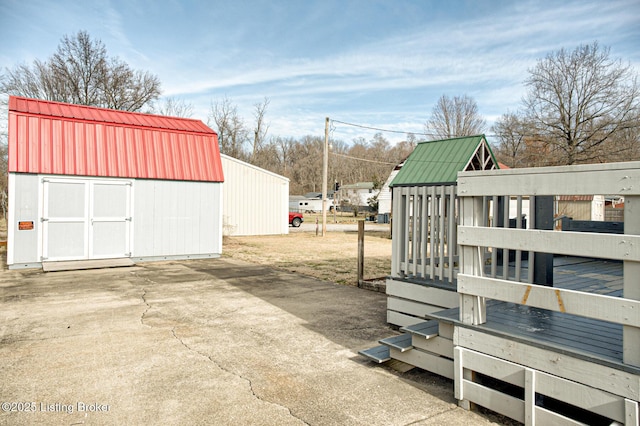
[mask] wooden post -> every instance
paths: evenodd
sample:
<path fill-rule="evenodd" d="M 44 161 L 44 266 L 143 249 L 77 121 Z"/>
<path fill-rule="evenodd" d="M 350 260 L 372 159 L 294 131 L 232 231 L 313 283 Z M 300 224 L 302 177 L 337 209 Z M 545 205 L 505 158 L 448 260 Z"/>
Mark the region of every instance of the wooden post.
<path fill-rule="evenodd" d="M 358 261 L 357 271 L 358 279 L 357 283 L 358 287 L 362 286 L 364 275 L 364 225 L 365 225 L 364 221 L 358 221 L 358 258 L 357 263 Z"/>
<path fill-rule="evenodd" d="M 330 120 L 329 117 L 326 117 L 325 126 L 325 136 L 323 154 L 323 170 L 322 193 L 322 236 L 324 237 L 326 233 L 327 211 L 327 186 L 328 164 L 328 151 L 329 129 L 329 124 Z"/>
<path fill-rule="evenodd" d="M 628 326 L 623 326 L 623 363 L 640 367 L 640 334 L 640 328 Z M 632 261 L 624 261 L 623 268 L 623 297 L 627 299 L 636 300 L 640 300 L 640 285 L 638 285 L 638 278 L 640 275 L 640 262 Z M 640 196 L 625 196 L 624 219 L 624 234 L 640 235 Z"/>
<path fill-rule="evenodd" d="M 554 222 L 553 218 L 554 210 L 554 196 L 535 196 L 535 223 L 532 224 L 534 229 L 553 230 Z M 553 253 L 534 253 L 534 264 L 533 283 L 546 286 L 553 286 Z"/>
<path fill-rule="evenodd" d="M 486 302 L 484 298 L 460 293 L 460 321 L 466 324 L 470 324 L 477 325 L 486 323 Z M 462 226 L 481 226 L 480 222 L 483 215 L 482 206 L 482 197 L 460 197 L 460 218 Z M 477 246 L 462 246 L 460 255 L 461 257 L 460 267 L 463 274 L 478 276 L 483 276 L 483 267 L 481 253 L 481 248 Z"/>

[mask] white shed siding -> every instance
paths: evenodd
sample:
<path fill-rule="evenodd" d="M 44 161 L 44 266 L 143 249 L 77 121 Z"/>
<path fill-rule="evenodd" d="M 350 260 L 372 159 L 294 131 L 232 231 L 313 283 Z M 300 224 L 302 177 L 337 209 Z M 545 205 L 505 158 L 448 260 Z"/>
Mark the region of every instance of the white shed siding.
<path fill-rule="evenodd" d="M 132 250 L 132 258 L 137 259 L 164 257 L 184 257 L 220 254 L 222 250 L 222 237 L 218 227 L 220 222 L 222 184 L 210 182 L 175 181 L 163 180 L 135 180 L 134 185 L 134 205 L 133 209 L 134 243 Z"/>
<path fill-rule="evenodd" d="M 72 252 L 60 254 L 61 244 L 70 245 L 68 236 L 61 237 L 47 232 L 47 224 L 41 220 L 47 215 L 45 182 L 74 182 L 86 188 L 91 182 L 96 187 L 126 182 L 131 182 L 131 222 L 131 230 L 126 236 L 131 258 L 135 260 L 149 260 L 171 258 L 218 257 L 222 251 L 221 217 L 222 183 L 212 182 L 100 178 L 73 176 L 56 176 L 32 174 L 9 173 L 9 201 L 12 207 L 9 211 L 9 218 L 7 263 L 11 269 L 41 266 L 42 256 L 50 260 L 61 260 L 64 256 L 72 260 L 80 260 L 88 258 L 109 258 L 113 248 L 103 234 L 113 228 L 117 223 L 110 219 L 97 217 L 95 221 L 87 219 L 84 224 L 92 223 L 91 230 L 80 234 L 80 240 L 88 240 L 89 250 L 79 240 L 78 247 L 72 247 Z M 122 210 L 123 205 L 107 206 L 105 194 L 99 193 L 94 200 L 100 211 L 109 210 Z M 33 229 L 19 230 L 19 222 L 33 222 Z M 99 251 L 91 235 L 105 242 Z M 116 257 L 127 257 L 127 253 L 120 253 Z M 98 223 L 107 220 L 106 227 Z M 100 217 L 105 214 L 95 211 Z"/>
<path fill-rule="evenodd" d="M 221 155 L 222 164 L 225 177 L 223 196 L 223 235 L 262 235 L 285 234 L 289 232 L 288 218 L 289 204 L 289 179 L 225 155 Z"/>
<path fill-rule="evenodd" d="M 9 207 L 8 216 L 8 241 L 10 242 L 7 246 L 7 265 L 17 264 L 26 267 L 34 266 L 40 263 L 41 249 L 41 225 L 39 213 L 39 200 L 41 199 L 39 179 L 38 175 L 9 173 L 8 182 Z M 19 230 L 19 222 L 33 222 L 35 228 L 31 230 Z"/>

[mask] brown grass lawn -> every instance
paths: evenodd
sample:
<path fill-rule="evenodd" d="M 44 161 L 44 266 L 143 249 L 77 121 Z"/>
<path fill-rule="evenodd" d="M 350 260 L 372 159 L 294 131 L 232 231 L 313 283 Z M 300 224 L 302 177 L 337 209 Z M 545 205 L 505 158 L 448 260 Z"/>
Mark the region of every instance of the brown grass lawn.
<path fill-rule="evenodd" d="M 235 237 L 225 237 L 223 243 L 223 256 L 238 259 L 257 264 L 266 265 L 279 269 L 302 274 L 337 283 L 357 286 L 357 231 L 329 231 L 324 237 L 315 235 L 315 232 L 292 232 L 287 235 Z M 388 276 L 391 268 L 391 240 L 388 233 L 377 230 L 365 232 L 365 262 L 364 279 L 371 279 Z M 0 241 L 6 241 L 6 220 L 0 220 Z M 315 223 L 315 218 L 305 214 L 305 223 Z M 355 219 L 344 217 L 339 223 L 355 223 Z M 6 256 L 6 248 L 0 245 L 0 254 Z"/>
<path fill-rule="evenodd" d="M 286 235 L 269 236 L 225 237 L 223 243 L 223 257 L 229 257 L 315 277 L 324 280 L 347 285 L 357 285 L 357 232 L 331 231 L 323 237 L 311 232 L 297 232 Z M 365 232 L 365 243 L 364 248 L 365 260 L 364 279 L 370 279 L 388 276 L 391 268 L 391 240 L 387 232 Z"/>

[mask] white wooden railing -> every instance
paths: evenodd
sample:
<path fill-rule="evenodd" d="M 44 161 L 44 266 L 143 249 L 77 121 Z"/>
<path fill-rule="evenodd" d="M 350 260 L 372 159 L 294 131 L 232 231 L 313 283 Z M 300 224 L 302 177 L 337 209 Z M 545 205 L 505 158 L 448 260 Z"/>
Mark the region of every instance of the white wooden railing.
<path fill-rule="evenodd" d="M 457 272 L 455 268 L 458 262 L 458 248 L 456 240 L 457 214 L 458 209 L 455 185 L 434 186 L 393 187 L 393 219 L 392 277 L 434 282 L 452 286 Z"/>
<path fill-rule="evenodd" d="M 460 321 L 470 324 L 486 323 L 486 298 L 573 314 L 623 325 L 623 363 L 640 367 L 640 270 L 640 162 L 621 163 L 525 169 L 516 169 L 458 173 L 458 191 L 460 215 L 457 237 L 460 253 L 460 271 L 457 275 L 457 290 L 460 295 Z M 497 197 L 527 197 L 563 195 L 591 195 L 596 194 L 625 196 L 624 235 L 569 232 L 534 229 L 513 229 L 506 227 L 489 227 L 488 217 Z M 487 254 L 495 255 L 497 249 L 516 250 L 516 263 L 523 252 L 537 252 L 618 260 L 623 261 L 623 297 L 615 297 L 533 284 L 531 277 L 512 276 L 505 272 L 498 277 L 494 268 L 491 273 L 486 272 Z M 490 200 L 494 201 L 490 208 Z"/>

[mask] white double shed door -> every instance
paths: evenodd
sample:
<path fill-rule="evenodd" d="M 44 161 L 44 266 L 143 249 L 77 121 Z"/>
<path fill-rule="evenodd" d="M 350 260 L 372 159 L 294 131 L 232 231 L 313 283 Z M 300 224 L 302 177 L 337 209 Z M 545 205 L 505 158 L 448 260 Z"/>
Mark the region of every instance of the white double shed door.
<path fill-rule="evenodd" d="M 42 261 L 59 261 L 131 257 L 132 215 L 132 181 L 119 179 L 64 178 L 49 177 L 43 178 L 42 229 Z"/>

